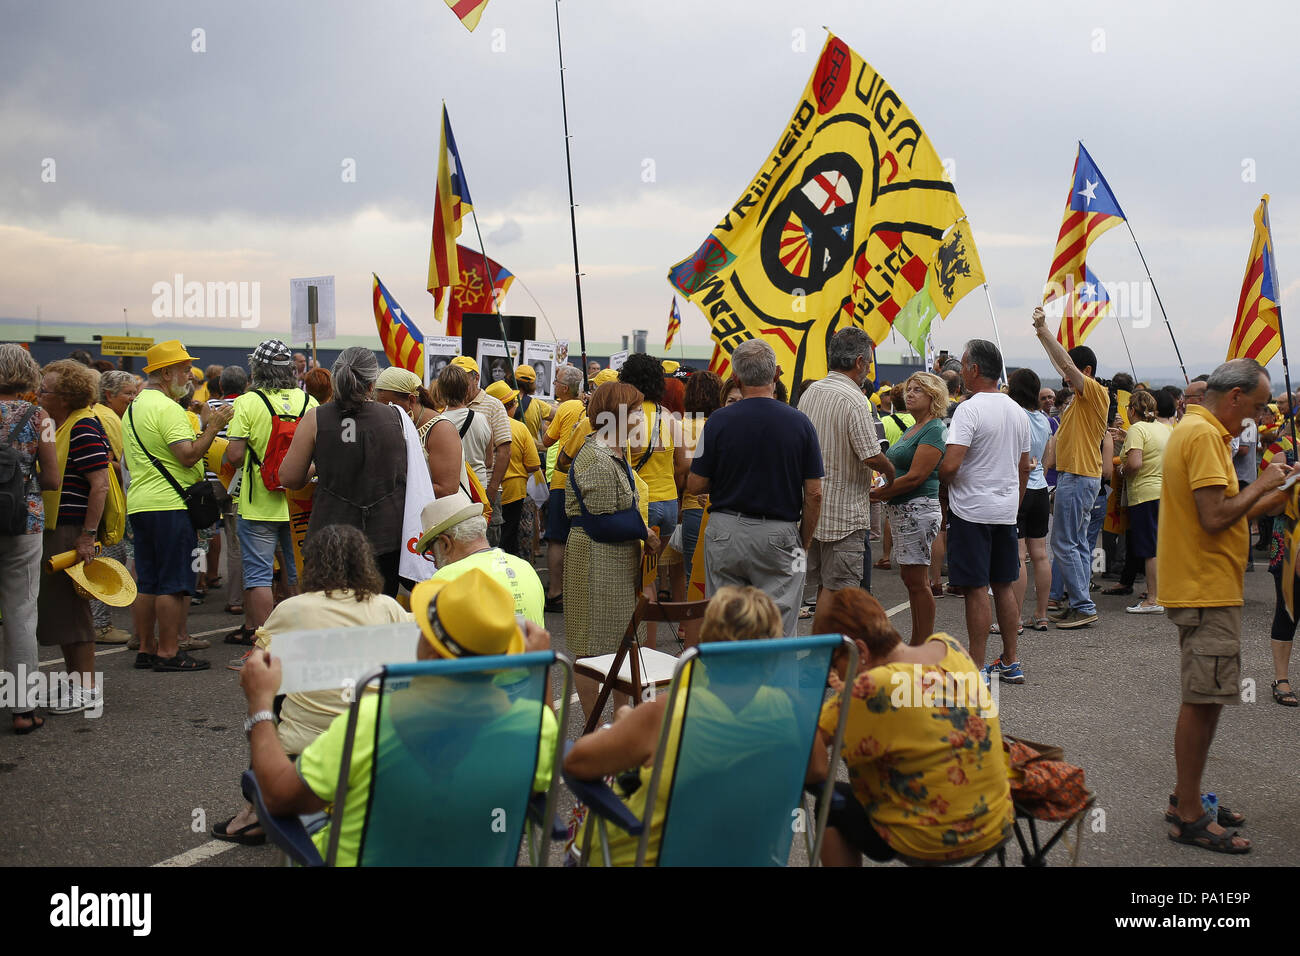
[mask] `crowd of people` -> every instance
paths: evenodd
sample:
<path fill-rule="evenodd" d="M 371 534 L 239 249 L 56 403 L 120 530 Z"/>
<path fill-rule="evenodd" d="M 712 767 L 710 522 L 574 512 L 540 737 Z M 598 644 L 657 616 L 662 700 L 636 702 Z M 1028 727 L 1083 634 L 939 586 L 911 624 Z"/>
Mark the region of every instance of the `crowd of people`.
<path fill-rule="evenodd" d="M 240 366 L 197 368 L 179 340 L 152 346 L 141 377 L 76 356 L 40 368 L 22 346 L 0 344 L 0 445 L 18 455 L 22 513 L 0 529 L 0 597 L 7 671 L 35 673 L 37 645 L 61 647 L 66 677 L 43 707 L 56 714 L 103 707 L 93 661 L 95 642 L 129 644 L 138 669 L 182 674 L 210 669 L 205 640 L 188 635 L 188 609 L 214 594 L 240 622 L 225 638 L 249 701 L 252 763 L 272 811 L 311 813 L 332 800 L 347 704 L 336 692 L 290 694 L 275 716 L 277 632 L 416 620 L 421 660 L 548 648 L 547 614 L 562 615 L 566 652 L 576 660 L 614 653 L 641 597 L 684 602 L 696 580 L 710 602 L 704 620 L 683 629 L 685 643 L 796 635 L 801 617 L 818 633 L 844 633 L 860 648 L 858 675 L 837 655 L 830 682 L 854 682 L 842 751 L 852 782 L 840 790 L 822 860 L 847 865 L 870 859 L 948 860 L 986 852 L 1006 839 L 1013 818 L 998 718 L 972 716 L 939 743 L 920 729 L 952 708 L 896 707 L 885 693 L 893 669 L 919 667 L 980 682 L 1025 683 L 1022 632 L 1086 628 L 1098 622 L 1097 595 L 1134 595 L 1128 614 L 1166 614 L 1179 631 L 1183 701 L 1176 730 L 1177 783 L 1166 812 L 1171 839 L 1222 852 L 1247 852 L 1237 812 L 1202 808 L 1201 776 L 1221 707 L 1238 699 L 1241 608 L 1255 525 L 1276 579 L 1273 699 L 1297 707 L 1286 673 L 1296 625 L 1286 608 L 1286 477 L 1300 471 L 1284 434 L 1294 415 L 1289 394 L 1272 403 L 1267 373 L 1249 359 L 1230 362 L 1180 388 L 1150 388 L 1121 373 L 1102 381 L 1092 349 L 1061 347 L 1037 309 L 1032 326 L 1063 387 L 1056 392 L 1027 367 L 1008 372 L 997 346 L 979 339 L 897 384 L 872 382 L 873 343 L 859 328 L 842 329 L 828 341 L 826 377 L 799 383 L 792 401 L 771 347 L 750 339 L 731 352 L 729 378 L 635 353 L 618 369 L 555 367 L 553 403 L 537 397 L 537 371 L 524 364 L 487 385 L 472 357 L 456 357 L 429 383 L 400 368 L 382 368 L 371 349 L 345 348 L 327 372 L 269 338 Z M 653 702 L 616 709 L 614 725 L 579 740 L 564 762 L 567 772 L 592 778 L 650 764 L 663 721 L 678 719 Z M 116 558 L 133 576 L 132 632 L 113 627 L 107 607 L 69 574 L 41 572 L 41 563 L 70 551 L 80 565 Z M 871 594 L 873 571 L 899 572 L 911 612 L 905 641 Z M 737 723 L 735 760 L 763 742 L 745 737 L 746 720 L 775 703 L 758 697 L 734 714 L 721 696 L 701 703 Z M 830 700 L 807 781 L 826 780 L 840 704 Z M 245 844 L 266 839 L 247 804 L 213 833 Z M 937 600 L 962 598 L 966 642 L 935 632 Z M 31 734 L 45 719 L 34 705 L 14 709 L 13 730 Z M 355 860 L 361 817 L 346 818 L 342 860 Z M 579 676 L 578 701 L 589 714 L 600 685 Z M 615 862 L 629 862 L 636 842 L 615 844 Z M 364 769 L 356 781 L 360 808 L 369 785 Z M 622 795 L 643 808 L 646 785 Z M 526 717 L 504 700 L 501 721 Z M 556 768 L 539 761 L 538 790 Z M 1002 649 L 987 663 L 990 634 Z"/>

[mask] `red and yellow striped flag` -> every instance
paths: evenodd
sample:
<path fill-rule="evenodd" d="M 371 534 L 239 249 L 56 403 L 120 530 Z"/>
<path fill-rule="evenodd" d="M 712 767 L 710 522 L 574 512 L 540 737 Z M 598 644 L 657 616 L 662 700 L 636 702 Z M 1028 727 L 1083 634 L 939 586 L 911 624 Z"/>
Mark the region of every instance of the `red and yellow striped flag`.
<path fill-rule="evenodd" d="M 1083 344 L 1104 315 L 1110 304 L 1108 295 L 1103 285 L 1085 264 L 1084 270 L 1085 281 L 1072 289 L 1066 300 L 1065 310 L 1057 336 L 1058 342 L 1067 350 Z M 1067 277 L 1067 286 L 1072 284 Z"/>
<path fill-rule="evenodd" d="M 472 32 L 478 24 L 488 0 L 445 0 L 448 7 L 453 11 L 468 30 Z"/>
<path fill-rule="evenodd" d="M 1278 353 L 1280 346 L 1280 335 L 1277 282 L 1268 217 L 1267 204 L 1269 197 L 1264 195 L 1254 217 L 1255 227 L 1244 280 L 1241 290 L 1234 327 L 1227 354 L 1227 360 L 1245 357 L 1254 359 L 1264 366 Z"/>
<path fill-rule="evenodd" d="M 372 273 L 373 279 L 373 309 L 379 335 L 385 354 L 391 365 L 405 369 L 424 377 L 423 336 L 417 326 L 397 303 L 376 275 Z"/>
<path fill-rule="evenodd" d="M 1079 286 L 1085 282 L 1085 259 L 1091 243 L 1105 231 L 1126 219 L 1108 184 L 1083 145 L 1079 143 L 1071 186 L 1044 295 L 1044 303 L 1068 292 L 1072 285 Z"/>
<path fill-rule="evenodd" d="M 435 297 L 435 315 L 441 321 L 445 313 L 449 290 L 458 284 L 460 275 L 456 239 L 461 235 L 463 219 L 472 211 L 473 206 L 444 103 L 443 108 L 435 207 L 434 213 L 427 285 L 427 290 Z"/>
<path fill-rule="evenodd" d="M 665 352 L 670 350 L 675 336 L 680 328 L 681 318 L 675 294 L 672 301 L 668 322 L 665 346 Z"/>

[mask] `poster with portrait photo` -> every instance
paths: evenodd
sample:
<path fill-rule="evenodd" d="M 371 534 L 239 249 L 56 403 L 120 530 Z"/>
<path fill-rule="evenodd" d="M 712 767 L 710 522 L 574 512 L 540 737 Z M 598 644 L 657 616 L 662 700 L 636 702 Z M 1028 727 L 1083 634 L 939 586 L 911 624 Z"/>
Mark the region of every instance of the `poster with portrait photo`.
<path fill-rule="evenodd" d="M 513 370 L 519 363 L 521 344 L 517 342 L 510 342 L 508 355 L 505 343 L 498 339 L 479 339 L 476 359 L 481 375 L 480 387 L 486 389 L 495 381 L 513 381 Z"/>
<path fill-rule="evenodd" d="M 426 336 L 424 344 L 426 368 L 426 382 L 431 383 L 437 380 L 439 374 L 453 359 L 462 354 L 462 341 L 460 336 Z"/>
<path fill-rule="evenodd" d="M 524 344 L 524 359 L 523 363 L 533 368 L 536 374 L 536 386 L 533 396 L 550 401 L 554 395 L 554 373 L 557 362 L 558 343 L 527 340 Z"/>

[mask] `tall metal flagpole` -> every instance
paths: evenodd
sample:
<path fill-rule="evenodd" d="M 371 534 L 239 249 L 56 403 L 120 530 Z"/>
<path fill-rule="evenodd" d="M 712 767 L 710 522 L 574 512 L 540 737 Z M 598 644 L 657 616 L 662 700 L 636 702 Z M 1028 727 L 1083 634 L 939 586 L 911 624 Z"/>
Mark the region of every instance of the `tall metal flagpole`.
<path fill-rule="evenodd" d="M 1285 387 L 1287 394 L 1293 446 L 1300 448 L 1300 441 L 1297 441 L 1295 411 L 1291 398 L 1291 387 L 1287 352 L 1283 327 L 1281 304 L 1281 291 L 1277 275 L 1275 255 L 1273 251 L 1271 229 L 1268 211 L 1268 198 L 1267 193 L 1261 200 L 1263 208 L 1263 220 L 1267 238 L 1271 278 L 1274 293 L 1278 298 L 1275 304 L 1283 366 Z"/>
<path fill-rule="evenodd" d="M 1138 252 L 1159 306 L 1176 353 L 1186 383 L 1190 383 L 1177 343 L 1157 288 L 1139 244 L 1128 220 L 1125 218 L 1125 224 L 1129 231 Z"/>
<path fill-rule="evenodd" d="M 1130 362 L 1130 367 L 1133 377 L 1135 385 L 1138 380 L 1132 356 L 1124 333 L 1122 327 L 1122 321 L 1116 315 L 1116 323 L 1121 335 L 1121 338 Z"/>
<path fill-rule="evenodd" d="M 574 267 L 575 284 L 581 355 L 581 367 L 584 385 L 584 390 L 589 390 L 587 375 L 588 362 L 585 341 L 585 329 L 583 315 L 578 248 L 576 234 L 576 217 L 573 196 L 572 171 L 567 116 L 567 103 L 565 92 L 559 0 L 555 0 L 557 32 L 557 47 L 559 63 L 566 160 Z"/>
<path fill-rule="evenodd" d="M 987 281 L 983 285 L 983 289 L 985 293 L 994 329 L 996 342 L 999 351 L 1003 356 L 1003 368 L 1000 383 L 1005 383 L 1007 379 L 1005 355 L 1000 338 L 1000 333 Z"/>
<path fill-rule="evenodd" d="M 514 376 L 514 365 L 510 358 L 509 344 L 503 320 L 499 311 L 493 278 L 488 262 L 488 258 L 477 218 L 476 211 L 471 207 L 471 216 L 473 220 L 480 247 L 480 252 L 483 262 L 484 272 L 487 276 L 493 312 L 497 317 L 508 368 L 507 381 L 512 388 L 516 387 Z M 523 359 L 522 353 L 518 358 Z"/>

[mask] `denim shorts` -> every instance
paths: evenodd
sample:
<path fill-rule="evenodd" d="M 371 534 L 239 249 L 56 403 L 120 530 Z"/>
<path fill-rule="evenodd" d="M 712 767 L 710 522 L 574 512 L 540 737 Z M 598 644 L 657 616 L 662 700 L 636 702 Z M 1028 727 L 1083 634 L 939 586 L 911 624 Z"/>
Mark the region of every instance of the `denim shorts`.
<path fill-rule="evenodd" d="M 196 583 L 196 570 L 194 565 L 197 537 L 186 509 L 136 512 L 130 516 L 134 545 L 138 592 L 147 595 L 173 595 L 194 593 Z"/>
<path fill-rule="evenodd" d="M 278 546 L 281 553 L 287 584 L 297 584 L 297 575 L 291 527 L 290 522 L 248 520 L 240 516 L 237 520 L 237 535 L 242 555 L 244 588 L 272 587 L 275 554 Z"/>
<path fill-rule="evenodd" d="M 652 528 L 658 526 L 660 539 L 666 542 L 676 528 L 678 521 L 678 511 L 679 503 L 677 498 L 663 501 L 652 502 L 648 503 L 648 526 Z"/>

